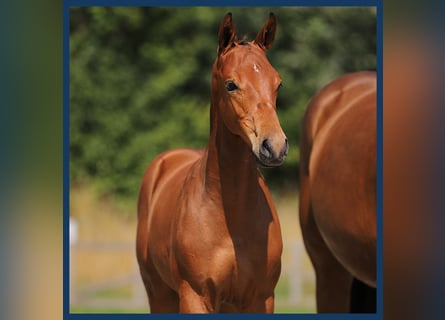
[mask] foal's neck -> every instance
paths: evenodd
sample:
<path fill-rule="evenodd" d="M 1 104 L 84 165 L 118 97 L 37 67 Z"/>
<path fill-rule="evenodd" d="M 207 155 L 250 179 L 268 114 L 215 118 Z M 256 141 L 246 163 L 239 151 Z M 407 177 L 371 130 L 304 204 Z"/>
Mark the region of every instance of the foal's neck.
<path fill-rule="evenodd" d="M 233 182 L 234 187 L 240 185 L 236 182 L 240 180 L 246 182 L 251 182 L 253 177 L 255 183 L 258 176 L 258 171 L 256 161 L 250 147 L 243 141 L 241 137 L 230 132 L 221 121 L 218 125 L 217 131 L 213 140 L 215 143 L 209 144 L 209 148 L 214 149 L 214 151 L 220 172 L 220 178 L 222 182 Z M 237 191 L 243 191 L 241 188 Z"/>
<path fill-rule="evenodd" d="M 255 158 L 249 146 L 244 142 L 240 136 L 235 135 L 228 130 L 221 119 L 213 119 L 212 129 L 207 152 L 207 160 L 205 173 L 206 187 L 208 191 L 220 195 L 226 216 L 232 216 L 235 220 L 243 219 L 256 205 L 257 195 L 260 188 L 258 182 L 260 177 Z M 213 116 L 216 116 L 218 112 L 214 112 Z"/>

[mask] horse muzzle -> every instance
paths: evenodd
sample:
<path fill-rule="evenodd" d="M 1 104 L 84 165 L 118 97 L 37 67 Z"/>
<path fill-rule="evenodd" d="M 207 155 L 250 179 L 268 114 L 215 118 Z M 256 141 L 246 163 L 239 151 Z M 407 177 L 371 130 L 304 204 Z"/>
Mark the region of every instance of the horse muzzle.
<path fill-rule="evenodd" d="M 266 167 L 273 167 L 281 165 L 288 153 L 289 146 L 287 138 L 283 138 L 285 139 L 279 143 L 275 141 L 265 138 L 260 145 L 259 148 L 258 154 L 256 154 L 258 162 L 262 165 Z"/>

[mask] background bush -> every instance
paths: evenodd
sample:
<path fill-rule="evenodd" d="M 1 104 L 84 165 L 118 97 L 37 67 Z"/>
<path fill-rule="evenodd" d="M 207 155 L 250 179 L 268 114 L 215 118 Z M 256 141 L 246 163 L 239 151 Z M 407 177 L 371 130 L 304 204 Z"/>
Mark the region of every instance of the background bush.
<path fill-rule="evenodd" d="M 376 14 L 374 8 L 308 8 L 291 7 L 283 8 L 238 8 L 200 7 L 169 8 L 129 7 L 85 7 L 70 9 L 70 179 L 72 185 L 87 183 L 92 185 L 103 195 L 113 195 L 117 199 L 135 201 L 143 172 L 150 161 L 158 154 L 167 149 L 178 147 L 202 148 L 206 146 L 209 134 L 209 111 L 211 70 L 216 54 L 218 24 L 227 12 L 232 11 L 239 35 L 253 39 L 265 22 L 270 11 L 276 14 L 279 26 L 274 46 L 268 51 L 268 57 L 284 81 L 278 99 L 278 115 L 290 142 L 290 153 L 282 167 L 263 171 L 270 185 L 284 188 L 297 183 L 299 155 L 298 149 L 301 118 L 309 100 L 322 86 L 344 73 L 361 70 L 376 70 Z"/>

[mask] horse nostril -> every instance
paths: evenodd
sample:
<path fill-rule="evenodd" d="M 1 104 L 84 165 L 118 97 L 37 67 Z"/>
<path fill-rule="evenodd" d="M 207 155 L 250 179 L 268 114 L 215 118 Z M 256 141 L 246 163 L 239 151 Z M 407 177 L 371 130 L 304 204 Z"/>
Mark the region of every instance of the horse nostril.
<path fill-rule="evenodd" d="M 288 140 L 289 139 L 285 138 L 285 142 L 284 153 L 283 151 L 284 156 L 287 156 L 289 147 Z"/>
<path fill-rule="evenodd" d="M 262 148 L 264 155 L 268 156 L 266 157 L 271 157 L 273 153 L 271 145 L 269 143 L 268 139 L 264 139 L 262 143 Z"/>

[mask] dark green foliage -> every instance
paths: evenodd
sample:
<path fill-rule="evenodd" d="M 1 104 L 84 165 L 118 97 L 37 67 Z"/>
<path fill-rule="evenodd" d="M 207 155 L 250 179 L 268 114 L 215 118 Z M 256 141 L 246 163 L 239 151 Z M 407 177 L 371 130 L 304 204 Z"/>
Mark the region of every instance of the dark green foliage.
<path fill-rule="evenodd" d="M 231 10 L 240 36 L 245 35 L 252 40 L 272 10 L 277 17 L 279 26 L 274 45 L 268 52 L 269 59 L 283 78 L 283 85 L 278 98 L 278 114 L 290 142 L 291 152 L 282 168 L 264 171 L 269 183 L 284 185 L 297 181 L 298 149 L 300 122 L 308 101 L 325 84 L 346 72 L 376 69 L 376 23 L 375 10 L 371 8 L 227 8 L 205 7 L 168 8 L 95 7 L 71 9 L 70 24 L 70 159 L 71 183 L 92 183 L 104 194 L 115 194 L 123 199 L 136 198 L 141 177 L 148 163 L 160 152 L 175 147 L 201 148 L 206 146 L 209 133 L 209 111 L 211 68 L 216 55 L 218 25 L 224 15 Z"/>

